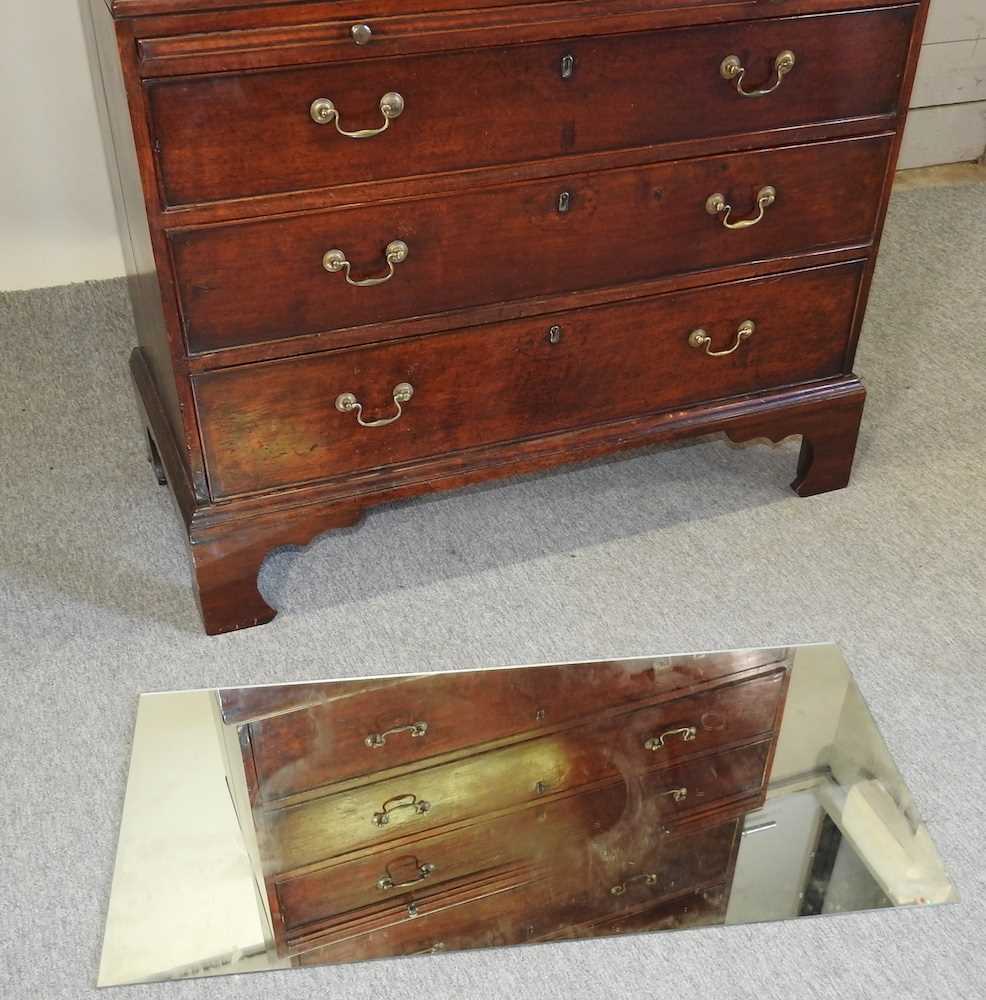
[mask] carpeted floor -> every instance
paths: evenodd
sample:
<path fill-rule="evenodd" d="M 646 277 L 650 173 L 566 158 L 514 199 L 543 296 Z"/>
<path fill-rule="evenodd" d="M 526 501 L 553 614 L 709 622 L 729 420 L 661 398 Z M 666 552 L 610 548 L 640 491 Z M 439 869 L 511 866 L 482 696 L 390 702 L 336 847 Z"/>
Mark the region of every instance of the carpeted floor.
<path fill-rule="evenodd" d="M 0 769 L 5 805 L 0 820 L 1 996 L 50 1000 L 92 996 L 138 692 L 152 690 L 832 639 L 842 644 L 964 898 L 957 906 L 441 957 L 117 990 L 114 996 L 142 998 L 473 998 L 691 997 L 801 1000 L 820 998 L 982 998 L 986 976 L 986 833 L 986 606 L 986 402 L 986 191 L 986 186 L 906 192 L 896 195 L 857 366 L 871 391 L 851 488 L 807 501 L 789 494 L 798 445 L 736 447 L 714 440 L 376 511 L 357 529 L 326 536 L 306 550 L 277 552 L 262 570 L 261 587 L 282 613 L 271 626 L 210 640 L 199 630 L 177 518 L 145 461 L 125 370 L 132 323 L 122 281 L 0 296 L 0 600 Z"/>

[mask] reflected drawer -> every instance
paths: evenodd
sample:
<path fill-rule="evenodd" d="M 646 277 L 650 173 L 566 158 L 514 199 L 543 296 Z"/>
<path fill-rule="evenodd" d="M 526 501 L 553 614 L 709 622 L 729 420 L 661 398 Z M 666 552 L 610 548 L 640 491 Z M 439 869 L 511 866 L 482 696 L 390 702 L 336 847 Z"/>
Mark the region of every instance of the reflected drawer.
<path fill-rule="evenodd" d="M 759 652 L 723 658 L 716 655 L 684 657 L 667 670 L 641 669 L 622 661 L 587 664 L 577 671 L 561 671 L 552 666 L 519 670 L 476 671 L 418 676 L 382 684 L 373 681 L 364 688 L 335 684 L 305 687 L 296 696 L 311 706 L 290 711 L 291 703 L 253 706 L 280 713 L 249 723 L 250 772 L 256 776 L 255 802 L 264 803 L 349 779 L 426 761 L 436 756 L 546 728 L 569 724 L 608 710 L 685 693 L 689 686 L 721 680 L 753 681 L 765 666 L 773 674 L 780 665 Z M 683 710 L 688 701 L 678 703 L 688 726 L 696 723 L 700 715 Z M 226 708 L 233 712 L 238 706 L 227 701 Z"/>
<path fill-rule="evenodd" d="M 703 889 L 688 891 L 656 903 L 651 903 L 622 912 L 591 920 L 579 925 L 567 926 L 542 940 L 563 940 L 614 935 L 629 933 L 634 934 L 663 930 L 684 929 L 722 924 L 726 917 L 730 893 L 728 883 Z"/>
<path fill-rule="evenodd" d="M 145 84 L 153 137 L 159 145 L 158 168 L 166 204 L 174 206 L 543 159 L 894 113 L 915 7 L 908 7 L 699 27 L 326 64 L 310 68 L 161 79 Z M 745 90 L 776 84 L 775 59 L 784 51 L 794 51 L 796 62 L 775 93 L 760 99 L 744 99 L 719 70 L 723 59 L 734 54 L 746 68 Z M 331 101 L 337 114 L 318 124 L 310 112 L 318 99 Z M 383 96 L 400 94 L 400 115 L 388 119 L 380 109 Z M 358 140 L 337 131 L 377 131 L 386 130 Z M 168 46 L 165 40 L 143 45 L 145 52 Z"/>
<path fill-rule="evenodd" d="M 404 463 L 465 449 L 622 419 L 686 404 L 835 375 L 843 370 L 862 265 L 855 263 L 824 268 L 355 349 L 214 371 L 193 377 L 211 491 L 215 498 L 250 493 Z M 705 351 L 729 351 L 748 320 L 756 330 L 729 355 L 710 357 Z M 414 386 L 396 421 L 395 386 Z M 364 411 L 339 411 L 346 398 L 359 400 Z M 704 329 L 710 340 L 693 347 L 692 332 Z M 361 421 L 393 420 L 388 426 L 360 427 Z"/>
<path fill-rule="evenodd" d="M 394 908 L 389 915 L 340 922 L 310 935 L 292 939 L 287 950 L 296 954 L 295 964 L 304 965 L 357 961 L 390 956 L 428 954 L 473 947 L 489 947 L 523 943 L 555 928 L 556 923 L 545 911 L 550 895 L 551 881 L 543 877 L 527 876 L 520 872 L 515 879 L 504 878 L 471 887 L 465 894 L 417 903 L 412 918 L 406 904 Z"/>
<path fill-rule="evenodd" d="M 620 720 L 612 721 L 609 732 L 589 727 L 535 740 L 280 809 L 255 813 L 266 873 L 282 873 L 350 852 L 390 844 L 402 849 L 418 842 L 425 833 L 485 822 L 494 814 L 504 814 L 593 786 L 614 785 L 636 791 L 635 810 L 651 824 L 672 823 L 726 799 L 760 789 L 771 745 L 768 741 L 715 755 L 686 759 L 667 768 L 665 760 L 638 745 L 623 747 L 619 743 Z M 763 733 L 774 720 L 771 712 L 769 720 L 736 718 L 730 732 L 736 737 Z M 656 731 L 664 727 L 662 712 L 652 709 L 648 720 Z"/>
<path fill-rule="evenodd" d="M 884 135 L 593 173 L 445 195 L 314 212 L 296 216 L 171 231 L 170 238 L 185 331 L 191 353 L 446 313 L 471 307 L 633 283 L 722 266 L 799 255 L 817 249 L 867 245 L 871 241 L 892 138 Z M 716 196 L 734 207 L 730 213 L 709 211 Z M 758 218 L 759 224 L 731 232 L 725 226 Z M 385 280 L 369 287 L 349 283 Z"/>
<path fill-rule="evenodd" d="M 651 904 L 666 896 L 723 879 L 730 868 L 737 825 L 736 820 L 683 836 L 665 835 L 644 821 L 630 825 L 620 813 L 626 807 L 626 790 L 612 787 L 455 834 L 426 839 L 397 854 L 387 853 L 275 882 L 279 911 L 290 952 L 303 944 L 417 918 L 448 905 L 459 906 L 488 894 L 489 888 L 547 879 L 540 898 L 542 933 L 546 933 L 545 914 L 554 911 L 553 924 L 572 925 Z M 463 929 L 470 928 L 471 912 L 461 911 Z M 426 879 L 419 874 L 426 867 L 432 871 Z M 406 881 L 390 887 L 400 877 Z"/>

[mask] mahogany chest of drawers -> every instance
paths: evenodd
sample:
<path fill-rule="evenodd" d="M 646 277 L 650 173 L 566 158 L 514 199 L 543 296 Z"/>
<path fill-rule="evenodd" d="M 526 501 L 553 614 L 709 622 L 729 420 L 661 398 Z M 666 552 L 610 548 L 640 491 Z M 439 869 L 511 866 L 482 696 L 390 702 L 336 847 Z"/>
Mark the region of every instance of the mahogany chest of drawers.
<path fill-rule="evenodd" d="M 927 0 L 542 0 L 89 0 L 139 336 L 131 364 L 158 479 L 170 484 L 186 527 L 205 629 L 216 633 L 266 622 L 275 614 L 256 589 L 257 572 L 268 551 L 354 522 L 373 504 L 690 435 L 723 432 L 735 441 L 803 437 L 795 491 L 804 496 L 844 487 L 849 478 L 865 391 L 852 369 L 927 9 Z"/>
<path fill-rule="evenodd" d="M 231 791 L 254 864 L 271 949 L 298 965 L 723 922 L 744 814 L 762 806 L 784 707 L 791 661 L 783 649 L 688 657 L 517 668 L 219 692 L 217 713 Z"/>

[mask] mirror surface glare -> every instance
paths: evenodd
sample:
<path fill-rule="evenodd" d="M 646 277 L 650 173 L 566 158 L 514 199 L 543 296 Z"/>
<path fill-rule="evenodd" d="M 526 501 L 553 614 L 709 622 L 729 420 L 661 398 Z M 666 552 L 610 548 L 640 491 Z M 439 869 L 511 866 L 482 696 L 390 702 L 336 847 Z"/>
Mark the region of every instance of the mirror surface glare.
<path fill-rule="evenodd" d="M 956 892 L 839 650 L 831 644 L 379 677 L 365 679 L 142 695 L 140 700 L 98 983 L 104 986 L 726 924 L 955 901 Z"/>

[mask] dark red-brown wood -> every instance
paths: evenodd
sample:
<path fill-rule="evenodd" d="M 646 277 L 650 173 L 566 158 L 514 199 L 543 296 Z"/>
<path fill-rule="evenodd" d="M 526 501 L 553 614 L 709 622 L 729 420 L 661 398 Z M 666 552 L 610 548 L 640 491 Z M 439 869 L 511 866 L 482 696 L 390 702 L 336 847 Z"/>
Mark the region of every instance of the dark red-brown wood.
<path fill-rule="evenodd" d="M 673 762 L 686 750 L 692 753 L 761 735 L 771 728 L 782 687 L 783 670 L 742 677 L 743 683 L 668 701 L 668 686 L 683 677 L 663 678 L 646 673 L 629 676 L 619 663 L 585 668 L 567 687 L 559 683 L 557 671 L 513 671 L 430 678 L 428 683 L 409 682 L 250 723 L 249 733 L 258 802 L 269 803 L 301 792 L 396 767 L 426 767 L 434 757 L 462 750 L 476 743 L 554 732 L 584 715 L 587 702 L 606 715 L 586 741 L 622 746 L 621 761 L 641 767 Z M 634 754 L 649 734 L 677 726 L 697 726 L 697 736 L 686 746 L 672 743 L 662 755 Z M 383 746 L 371 748 L 364 742 L 370 735 L 391 732 Z M 488 709 L 483 719 L 476 719 L 470 708 L 480 697 Z M 400 728 L 424 722 L 425 734 L 414 737 Z M 554 683 L 558 697 L 548 688 Z"/>
<path fill-rule="evenodd" d="M 862 266 L 855 263 L 455 333 L 260 365 L 246 365 L 196 376 L 194 382 L 211 485 L 216 497 L 241 494 L 411 462 L 435 455 L 609 421 L 696 402 L 837 375 L 847 344 Z M 365 406 L 365 420 L 394 415 L 393 387 L 406 381 L 415 391 L 399 420 L 386 427 L 362 428 L 353 413 L 340 413 L 334 404 L 341 393 L 353 392 Z M 713 340 L 712 350 L 725 351 L 734 345 L 741 323 L 754 320 L 757 331 L 728 357 L 713 357 L 689 345 L 690 332 L 702 327 Z"/>
<path fill-rule="evenodd" d="M 549 467 L 639 445 L 717 431 L 738 440 L 803 436 L 796 490 L 806 496 L 847 484 L 865 393 L 851 372 L 928 5 L 877 0 L 850 12 L 840 0 L 542 0 L 341 0 L 333 3 L 233 0 L 88 0 L 95 24 L 94 56 L 115 172 L 141 345 L 132 365 L 159 478 L 166 478 L 185 522 L 207 632 L 221 632 L 269 620 L 275 613 L 256 589 L 256 572 L 268 551 L 356 521 L 367 508 L 388 500 Z M 442 385 L 435 362 L 464 373 L 466 356 L 478 359 L 463 382 L 484 405 L 483 385 L 509 410 L 481 405 L 464 420 L 465 402 L 450 388 L 415 393 L 404 421 L 364 439 L 332 408 L 342 374 L 375 417 L 387 413 L 392 367 L 418 371 L 424 387 Z M 371 125 L 379 88 L 394 74 L 406 74 L 408 109 L 384 135 L 355 146 L 305 118 L 314 84 L 347 88 L 343 123 Z M 786 316 L 775 354 L 762 337 L 725 359 L 691 353 L 651 315 L 662 295 L 676 318 L 694 291 L 717 349 L 727 345 L 732 323 L 750 317 L 764 330 Z M 836 293 L 817 309 L 770 294 L 771 317 L 735 316 L 713 285 L 783 287 L 783 274 L 815 267 Z M 323 252 L 339 245 L 360 275 L 379 273 L 383 247 L 394 237 L 407 240 L 412 254 L 388 285 L 358 290 L 320 268 Z M 795 48 L 798 65 L 770 97 L 743 100 L 717 72 L 721 59 L 734 50 L 750 68 L 750 86 L 767 82 L 774 48 Z M 778 187 L 778 201 L 753 229 L 730 233 L 704 211 L 705 197 L 720 189 L 746 217 L 761 184 Z M 264 437 L 255 411 L 250 434 L 235 438 L 232 419 L 248 402 L 229 387 L 253 377 L 266 393 L 278 433 Z M 650 354 L 616 318 L 660 328 L 674 352 Z M 565 313 L 561 341 L 525 356 L 526 340 L 555 324 Z M 588 323 L 595 317 L 622 354 L 607 357 L 595 348 Z M 274 358 L 297 375 L 294 397 L 260 364 Z M 374 30 L 370 45 L 354 46 L 349 27 L 366 19 Z M 291 433 L 316 449 L 307 461 L 290 457 Z M 554 76 L 567 52 L 576 56 L 571 80 Z M 524 400 L 524 387 L 547 395 L 543 407 Z M 557 212 L 558 194 L 570 191 L 570 211 Z M 249 444 L 273 447 L 266 459 Z M 366 351 L 319 355 L 362 345 Z M 598 368 L 595 382 L 579 362 Z"/>
<path fill-rule="evenodd" d="M 266 887 L 277 952 L 297 962 L 354 960 L 426 950 L 429 934 L 468 948 L 490 943 L 491 926 L 503 921 L 523 928 L 520 939 L 506 933 L 502 942 L 574 938 L 652 924 L 647 915 L 662 903 L 660 927 L 677 911 L 682 920 L 708 889 L 720 908 L 732 879 L 742 817 L 764 802 L 790 675 L 791 651 L 778 649 L 681 657 L 428 674 L 220 694 L 234 786 L 246 783 L 252 808 L 240 806 L 240 823 L 256 837 L 256 871 Z M 364 811 L 396 788 L 419 792 L 431 809 L 381 825 L 361 822 Z M 388 739 L 415 752 L 390 755 L 364 741 L 367 728 L 423 716 L 432 722 L 422 736 L 390 732 Z M 491 724 L 479 729 L 462 724 L 461 699 L 484 703 Z M 277 799 L 260 793 L 282 772 L 289 774 Z M 552 779 L 534 785 L 532 774 Z"/>
<path fill-rule="evenodd" d="M 148 97 L 166 203 L 177 205 L 433 173 L 818 123 L 893 114 L 915 8 L 903 8 L 683 29 L 327 65 L 311 69 L 185 77 L 148 84 Z M 762 100 L 743 99 L 722 75 L 711 53 L 739 54 L 760 83 L 771 77 L 774 57 L 786 48 L 796 51 L 798 62 L 776 93 Z M 354 141 L 312 121 L 308 109 L 315 98 L 332 98 L 347 130 L 380 127 L 380 98 L 391 90 L 403 94 L 407 107 L 383 135 Z M 566 55 L 576 60 L 570 77 L 563 80 L 560 63 Z M 851 48 L 860 55 L 847 65 L 839 56 Z"/>
<path fill-rule="evenodd" d="M 660 277 L 837 246 L 865 246 L 870 242 L 878 211 L 878 198 L 891 140 L 881 136 L 583 175 L 396 204 L 388 203 L 268 221 L 179 231 L 171 236 L 187 339 L 192 353 L 327 330 L 334 330 L 579 289 L 629 284 Z M 324 271 L 321 259 L 332 248 L 346 253 L 357 281 L 385 274 L 385 248 L 394 240 L 404 240 L 411 252 L 387 284 L 353 288 L 341 274 Z M 732 232 L 705 210 L 708 197 L 719 192 L 734 206 L 734 220 L 755 215 L 757 192 L 770 184 L 778 194 L 759 226 Z M 568 211 L 557 211 L 562 192 L 570 193 Z"/>

